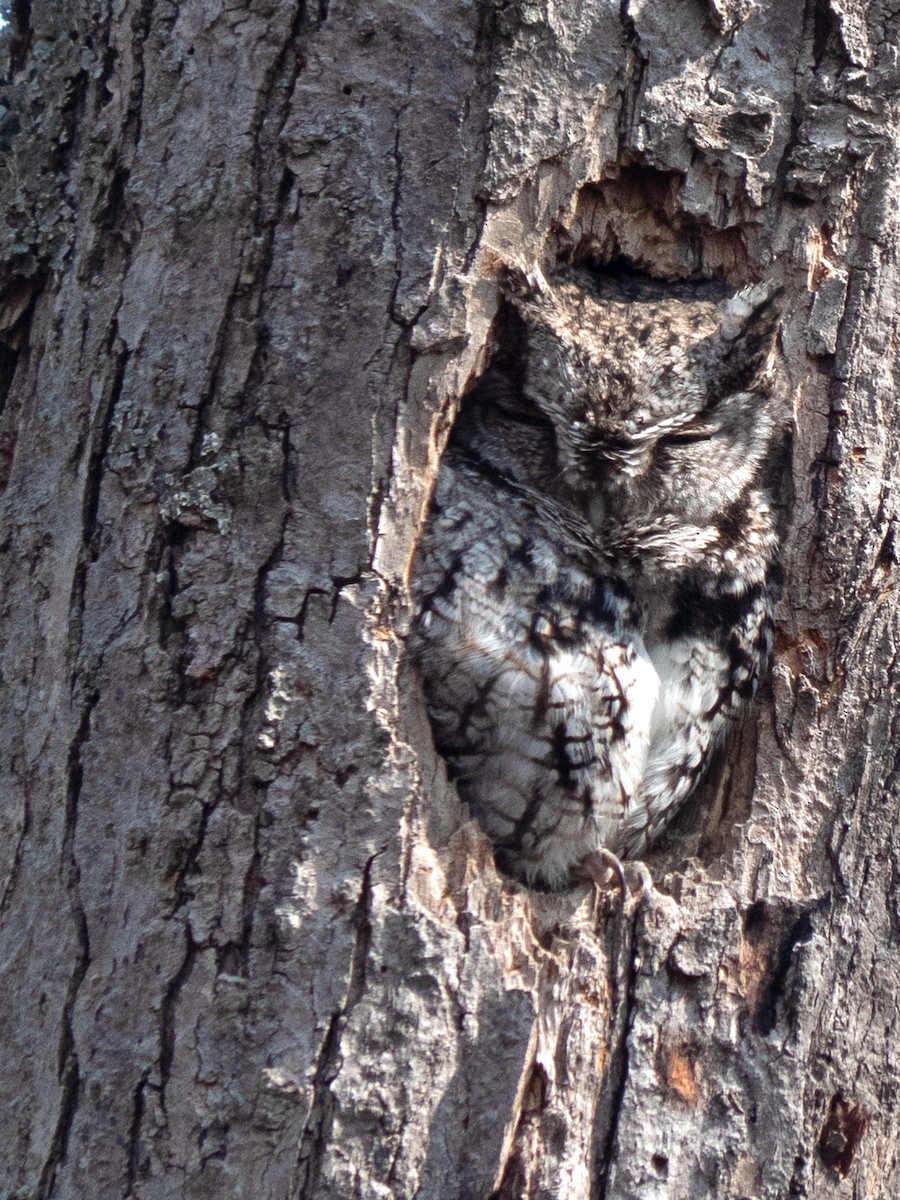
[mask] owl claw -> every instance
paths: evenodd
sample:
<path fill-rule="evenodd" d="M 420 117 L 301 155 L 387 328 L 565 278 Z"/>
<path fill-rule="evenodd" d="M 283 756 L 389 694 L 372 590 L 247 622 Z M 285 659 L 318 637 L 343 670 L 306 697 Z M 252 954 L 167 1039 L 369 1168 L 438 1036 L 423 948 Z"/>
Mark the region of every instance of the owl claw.
<path fill-rule="evenodd" d="M 608 885 L 615 879 L 620 889 L 623 903 L 627 900 L 628 890 L 624 868 L 617 856 L 605 848 L 600 848 L 584 856 L 580 865 L 588 879 L 595 887 L 600 888 Z"/>
<path fill-rule="evenodd" d="M 654 889 L 652 877 L 645 863 L 638 861 L 630 861 L 627 865 L 632 869 L 633 875 L 637 877 L 637 886 L 631 891 L 631 895 L 636 905 L 640 904 Z"/>
<path fill-rule="evenodd" d="M 634 906 L 638 906 L 653 889 L 652 877 L 644 862 L 631 861 L 623 865 L 619 858 L 604 846 L 585 855 L 578 865 L 577 872 L 579 876 L 592 884 L 598 892 L 609 885 L 614 880 L 620 890 L 623 910 L 629 906 L 629 900 L 633 900 Z M 629 886 L 626 872 L 637 876 L 637 885 L 633 890 Z"/>

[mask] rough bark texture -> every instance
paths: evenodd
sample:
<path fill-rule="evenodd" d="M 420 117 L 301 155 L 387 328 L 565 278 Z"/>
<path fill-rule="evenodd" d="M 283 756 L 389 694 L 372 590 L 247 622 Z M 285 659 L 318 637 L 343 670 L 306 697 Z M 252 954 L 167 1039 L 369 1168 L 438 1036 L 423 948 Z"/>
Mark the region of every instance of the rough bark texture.
<path fill-rule="evenodd" d="M 12 0 L 9 83 L 0 114 L 2 469 L 2 816 L 0 900 L 0 1194 L 20 1200 L 200 1197 L 597 1200 L 896 1196 L 900 948 L 895 493 L 900 466 L 896 404 L 900 78 L 897 17 L 887 0 L 317 0 Z M 433 750 L 416 678 L 403 658 L 407 569 L 458 396 L 485 366 L 498 260 L 551 261 L 559 252 L 627 262 L 660 277 L 779 278 L 786 288 L 784 428 L 794 430 L 782 490 L 791 518 L 773 690 L 650 864 L 657 889 L 638 908 L 587 893 L 535 896 L 501 879 Z"/>

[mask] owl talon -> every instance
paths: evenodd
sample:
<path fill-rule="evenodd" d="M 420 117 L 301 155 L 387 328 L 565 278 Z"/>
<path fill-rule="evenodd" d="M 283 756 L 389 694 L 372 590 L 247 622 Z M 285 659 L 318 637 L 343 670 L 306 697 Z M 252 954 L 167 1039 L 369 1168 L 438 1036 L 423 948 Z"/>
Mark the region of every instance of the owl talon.
<path fill-rule="evenodd" d="M 601 891 L 615 881 L 620 889 L 623 906 L 629 894 L 624 868 L 620 860 L 610 851 L 605 848 L 600 848 L 585 855 L 580 862 L 576 872 L 579 877 L 592 884 L 597 891 Z"/>
<path fill-rule="evenodd" d="M 614 880 L 620 891 L 623 910 L 632 902 L 635 906 L 640 904 L 653 890 L 652 878 L 648 869 L 643 862 L 633 860 L 624 865 L 615 854 L 604 847 L 588 853 L 578 865 L 577 875 L 593 885 L 598 892 L 609 886 Z M 630 887 L 628 880 L 629 875 L 637 879 L 636 887 Z"/>
<path fill-rule="evenodd" d="M 637 885 L 632 889 L 630 895 L 636 907 L 648 896 L 653 892 L 654 888 L 652 877 L 645 863 L 634 859 L 626 865 L 632 870 L 632 878 L 637 877 Z"/>

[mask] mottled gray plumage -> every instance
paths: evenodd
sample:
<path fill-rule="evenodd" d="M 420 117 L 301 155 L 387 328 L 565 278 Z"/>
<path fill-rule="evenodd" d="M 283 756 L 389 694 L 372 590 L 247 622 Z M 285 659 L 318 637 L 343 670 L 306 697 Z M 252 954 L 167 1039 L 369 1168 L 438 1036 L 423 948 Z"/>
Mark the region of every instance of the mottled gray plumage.
<path fill-rule="evenodd" d="M 580 860 L 601 846 L 621 857 L 638 856 L 695 787 L 716 744 L 756 689 L 770 650 L 770 585 L 777 539 L 761 475 L 773 432 L 771 363 L 777 320 L 771 287 L 756 285 L 728 299 L 711 287 L 609 280 L 581 268 L 565 268 L 530 283 L 512 276 L 495 360 L 476 390 L 465 399 L 440 470 L 431 514 L 415 565 L 413 584 L 417 610 L 411 645 L 422 674 L 435 740 L 472 811 L 494 842 L 501 867 L 531 884 L 563 888 Z"/>

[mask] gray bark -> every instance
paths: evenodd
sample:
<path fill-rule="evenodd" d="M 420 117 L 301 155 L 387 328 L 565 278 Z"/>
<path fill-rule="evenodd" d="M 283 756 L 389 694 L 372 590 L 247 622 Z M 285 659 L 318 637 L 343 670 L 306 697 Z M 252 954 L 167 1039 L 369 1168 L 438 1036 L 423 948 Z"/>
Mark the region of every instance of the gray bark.
<path fill-rule="evenodd" d="M 7 38 L 11 73 L 0 116 L 2 467 L 2 817 L 0 897 L 0 1195 L 20 1198 L 190 1197 L 645 1200 L 896 1196 L 900 940 L 895 493 L 900 464 L 895 406 L 898 189 L 898 19 L 885 0 L 683 0 L 234 0 L 14 0 Z M 485 365 L 498 261 L 544 262 L 573 249 L 668 277 L 778 278 L 785 286 L 785 426 L 794 430 L 782 494 L 791 514 L 772 692 L 649 863 L 656 890 L 637 907 L 579 889 L 560 896 L 531 894 L 501 878 L 434 752 L 415 674 L 403 659 L 408 568 L 457 398 Z"/>

